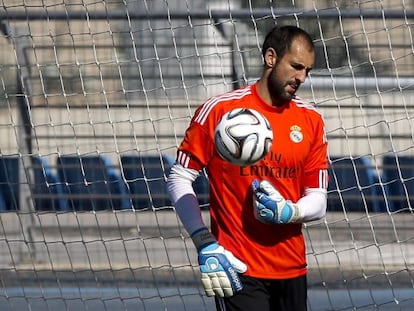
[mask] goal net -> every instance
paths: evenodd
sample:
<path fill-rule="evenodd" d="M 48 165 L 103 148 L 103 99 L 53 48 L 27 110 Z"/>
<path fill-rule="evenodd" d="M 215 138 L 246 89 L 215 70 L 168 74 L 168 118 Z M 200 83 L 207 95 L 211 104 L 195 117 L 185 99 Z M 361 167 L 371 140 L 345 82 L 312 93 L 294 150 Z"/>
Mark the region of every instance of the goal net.
<path fill-rule="evenodd" d="M 306 29 L 315 40 L 316 64 L 305 84 L 299 89 L 299 96 L 316 104 L 326 122 L 331 167 L 326 219 L 305 225 L 309 270 L 309 310 L 339 310 L 407 308 L 414 303 L 413 283 L 414 234 L 412 230 L 414 194 L 414 46 L 413 39 L 414 3 L 405 0 L 313 1 L 298 0 L 270 1 L 235 0 L 231 1 L 133 0 L 129 1 L 55 0 L 3 1 L 0 10 L 0 198 L 0 302 L 2 310 L 192 310 L 214 310 L 214 301 L 205 296 L 200 286 L 195 250 L 172 207 L 165 189 L 165 182 L 176 151 L 196 107 L 209 97 L 254 82 L 262 70 L 261 46 L 265 33 L 274 25 L 294 24 Z M 195 183 L 205 219 L 208 224 L 208 189 L 206 175 Z"/>

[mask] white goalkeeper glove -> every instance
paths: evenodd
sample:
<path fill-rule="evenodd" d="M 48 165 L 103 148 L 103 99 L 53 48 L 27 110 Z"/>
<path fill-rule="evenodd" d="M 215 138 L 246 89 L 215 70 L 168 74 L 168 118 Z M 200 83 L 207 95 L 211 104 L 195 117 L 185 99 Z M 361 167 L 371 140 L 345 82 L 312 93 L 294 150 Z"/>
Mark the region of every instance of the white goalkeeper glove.
<path fill-rule="evenodd" d="M 300 214 L 299 207 L 290 201 L 285 199 L 279 192 L 278 190 L 273 187 L 271 183 L 266 180 L 260 182 L 255 179 L 252 183 L 254 198 L 255 217 L 261 222 L 269 224 L 283 224 L 297 222 L 301 219 Z"/>
<path fill-rule="evenodd" d="M 218 244 L 207 228 L 202 228 L 191 235 L 193 241 L 198 251 L 198 259 L 201 276 L 201 281 L 204 289 L 207 296 L 229 297 L 242 290 L 243 286 L 238 274 L 246 272 L 247 268 L 245 264 L 234 256 L 231 252 L 226 250 Z"/>

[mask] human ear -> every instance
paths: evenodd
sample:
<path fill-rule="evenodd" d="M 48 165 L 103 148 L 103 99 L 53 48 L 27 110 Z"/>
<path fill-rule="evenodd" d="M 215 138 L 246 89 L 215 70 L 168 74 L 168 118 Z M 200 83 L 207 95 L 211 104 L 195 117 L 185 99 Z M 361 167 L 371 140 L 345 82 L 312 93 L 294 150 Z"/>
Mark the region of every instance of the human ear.
<path fill-rule="evenodd" d="M 267 68 L 273 68 L 277 61 L 277 56 L 276 51 L 272 48 L 268 48 L 265 53 L 264 61 Z"/>

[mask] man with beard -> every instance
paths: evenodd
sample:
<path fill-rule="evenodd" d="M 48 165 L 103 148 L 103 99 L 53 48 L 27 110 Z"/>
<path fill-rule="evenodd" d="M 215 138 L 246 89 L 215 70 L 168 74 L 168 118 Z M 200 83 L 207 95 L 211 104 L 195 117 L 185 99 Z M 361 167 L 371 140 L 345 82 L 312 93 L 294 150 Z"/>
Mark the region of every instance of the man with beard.
<path fill-rule="evenodd" d="M 325 216 L 327 191 L 327 145 L 323 119 L 314 106 L 299 99 L 295 94 L 299 87 L 305 80 L 314 63 L 315 53 L 311 37 L 303 30 L 294 26 L 283 26 L 272 29 L 265 38 L 262 49 L 264 64 L 263 74 L 256 83 L 209 99 L 197 109 L 178 151 L 176 163 L 171 170 L 168 180 L 168 188 L 172 201 L 181 220 L 193 241 L 198 253 L 202 284 L 208 296 L 216 296 L 216 305 L 219 310 L 258 310 L 301 311 L 307 309 L 307 271 L 305 241 L 301 229 L 303 223 L 319 219 Z M 250 169 L 233 165 L 220 157 L 214 148 L 214 131 L 217 124 L 226 112 L 240 107 L 256 109 L 271 122 L 274 138 L 270 153 L 255 165 L 272 169 Z M 205 226 L 192 184 L 204 167 L 209 174 L 211 231 Z M 277 171 L 290 174 L 270 174 Z"/>

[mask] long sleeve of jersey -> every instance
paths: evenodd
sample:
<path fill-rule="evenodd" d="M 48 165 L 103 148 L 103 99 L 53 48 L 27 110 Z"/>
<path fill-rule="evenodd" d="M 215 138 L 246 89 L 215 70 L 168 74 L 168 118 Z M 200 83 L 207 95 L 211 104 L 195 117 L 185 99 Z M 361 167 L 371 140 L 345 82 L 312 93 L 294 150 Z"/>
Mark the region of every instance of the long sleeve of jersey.
<path fill-rule="evenodd" d="M 171 169 L 168 179 L 167 187 L 170 197 L 178 215 L 185 229 L 190 235 L 197 230 L 198 230 L 206 226 L 205 225 L 201 215 L 201 209 L 200 211 L 198 200 L 194 191 L 192 184 L 199 174 L 197 170 L 186 169 L 179 164 L 175 164 Z"/>

